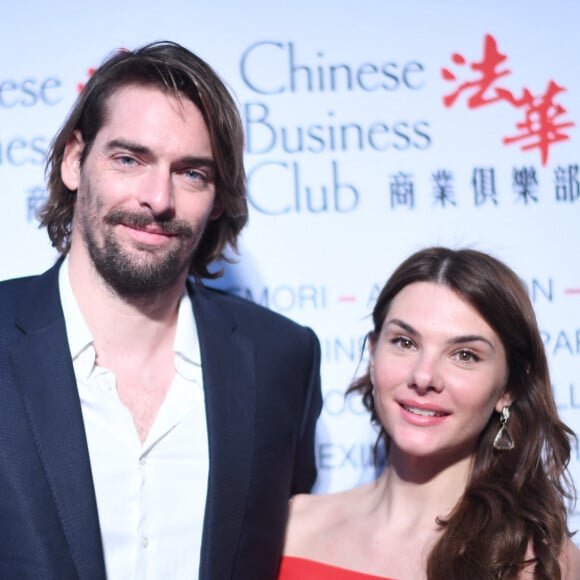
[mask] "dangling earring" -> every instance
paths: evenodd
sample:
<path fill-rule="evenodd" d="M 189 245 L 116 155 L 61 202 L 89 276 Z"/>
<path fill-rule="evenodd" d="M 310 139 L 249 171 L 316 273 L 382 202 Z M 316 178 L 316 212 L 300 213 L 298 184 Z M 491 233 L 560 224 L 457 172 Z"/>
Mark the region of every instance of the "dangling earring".
<path fill-rule="evenodd" d="M 498 450 L 510 450 L 514 448 L 514 442 L 510 434 L 507 429 L 507 425 L 510 417 L 510 407 L 507 405 L 503 407 L 500 419 L 500 427 L 493 442 L 493 447 Z"/>

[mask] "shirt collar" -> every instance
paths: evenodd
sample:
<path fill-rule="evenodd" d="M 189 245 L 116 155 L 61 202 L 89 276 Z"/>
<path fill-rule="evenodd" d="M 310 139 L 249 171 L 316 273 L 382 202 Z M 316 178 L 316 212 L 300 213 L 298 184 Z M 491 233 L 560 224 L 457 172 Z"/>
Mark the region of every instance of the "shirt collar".
<path fill-rule="evenodd" d="M 67 336 L 72 359 L 76 370 L 84 377 L 88 377 L 94 368 L 96 357 L 93 337 L 85 321 L 73 292 L 68 273 L 68 255 L 62 263 L 59 273 L 59 290 L 65 321 Z M 194 379 L 198 376 L 196 367 L 201 367 L 201 357 L 197 329 L 195 322 L 192 303 L 186 288 L 185 287 L 178 308 L 178 314 L 174 346 L 176 371 L 187 379 Z"/>
<path fill-rule="evenodd" d="M 194 367 L 201 367 L 201 357 L 198 334 L 193 312 L 193 306 L 188 292 L 185 287 L 179 304 L 177 324 L 174 345 L 176 370 L 183 376 L 188 379 L 194 379 L 198 377 L 198 371 Z"/>
<path fill-rule="evenodd" d="M 96 353 L 93 345 L 94 339 L 83 317 L 73 292 L 68 273 L 68 257 L 65 257 L 59 272 L 59 290 L 64 317 L 69 347 L 74 366 L 76 371 L 81 373 L 82 377 L 88 377 L 92 370 L 96 359 Z"/>

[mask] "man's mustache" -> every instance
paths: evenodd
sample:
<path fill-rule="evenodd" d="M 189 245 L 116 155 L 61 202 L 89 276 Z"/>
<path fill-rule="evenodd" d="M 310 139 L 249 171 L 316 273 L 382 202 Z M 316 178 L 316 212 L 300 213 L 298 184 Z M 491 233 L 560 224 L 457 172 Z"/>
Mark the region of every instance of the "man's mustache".
<path fill-rule="evenodd" d="M 105 222 L 110 225 L 122 225 L 139 228 L 144 228 L 153 224 L 159 230 L 170 235 L 177 235 L 183 237 L 193 237 L 193 232 L 189 225 L 185 222 L 180 220 L 157 218 L 149 213 L 134 213 L 123 210 L 113 210 L 104 217 Z"/>

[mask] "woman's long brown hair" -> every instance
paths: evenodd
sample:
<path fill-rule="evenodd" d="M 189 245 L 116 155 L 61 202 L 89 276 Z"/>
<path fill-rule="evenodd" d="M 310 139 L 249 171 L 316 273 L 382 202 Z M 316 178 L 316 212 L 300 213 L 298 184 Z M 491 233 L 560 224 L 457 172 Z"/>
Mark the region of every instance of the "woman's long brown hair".
<path fill-rule="evenodd" d="M 524 567 L 531 566 L 536 579 L 560 580 L 561 572 L 558 559 L 564 540 L 569 534 L 567 523 L 567 503 L 575 501 L 575 493 L 567 470 L 574 433 L 559 419 L 550 381 L 547 359 L 533 308 L 525 286 L 509 267 L 489 255 L 471 249 L 457 250 L 435 247 L 415 253 L 398 267 L 381 291 L 373 312 L 373 338 L 378 336 L 392 300 L 406 286 L 415 282 L 432 282 L 445 285 L 476 309 L 498 335 L 506 351 L 508 370 L 507 389 L 514 397 L 508 429 L 516 446 L 507 452 L 494 449 L 493 440 L 499 428 L 499 415 L 494 411 L 478 441 L 471 474 L 465 492 L 451 514 L 437 520 L 443 532 L 428 556 L 427 575 L 430 580 L 492 580 L 517 578 Z M 373 400 L 369 370 L 353 383 L 347 391 L 360 393 L 373 421 L 378 422 Z M 388 455 L 390 441 L 387 433 L 382 429 L 379 437 Z"/>

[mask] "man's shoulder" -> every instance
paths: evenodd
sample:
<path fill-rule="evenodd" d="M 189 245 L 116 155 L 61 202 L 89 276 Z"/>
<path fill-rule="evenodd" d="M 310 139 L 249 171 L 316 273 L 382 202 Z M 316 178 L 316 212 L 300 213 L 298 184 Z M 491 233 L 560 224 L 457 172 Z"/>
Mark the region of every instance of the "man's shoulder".
<path fill-rule="evenodd" d="M 42 292 L 46 290 L 47 287 L 51 287 L 58 280 L 58 274 L 62 260 L 58 260 L 43 272 L 8 279 L 0 280 L 0 298 L 7 299 L 14 294 L 20 294 L 26 291 L 27 288 L 35 289 Z"/>
<path fill-rule="evenodd" d="M 25 288 L 34 280 L 38 278 L 38 276 L 28 276 L 24 277 L 14 278 L 0 281 L 0 310 L 6 310 L 11 311 L 14 303 L 19 301 Z"/>
<path fill-rule="evenodd" d="M 0 280 L 0 289 L 21 287 L 24 284 L 28 284 L 32 280 L 38 278 L 38 275 L 28 275 L 30 276 L 19 277 L 8 279 Z"/>
<path fill-rule="evenodd" d="M 25 314 L 32 311 L 37 312 L 37 306 L 41 307 L 53 303 L 55 295 L 58 293 L 58 278 L 59 264 L 57 263 L 43 273 L 36 275 L 31 275 L 0 281 L 0 316 L 4 320 L 8 317 L 12 318 L 16 317 L 18 312 Z"/>
<path fill-rule="evenodd" d="M 23 296 L 27 293 L 27 288 L 37 276 L 27 276 L 29 277 L 16 278 L 0 281 L 0 346 L 12 342 L 19 334 L 16 330 L 15 322 L 22 307 Z"/>

